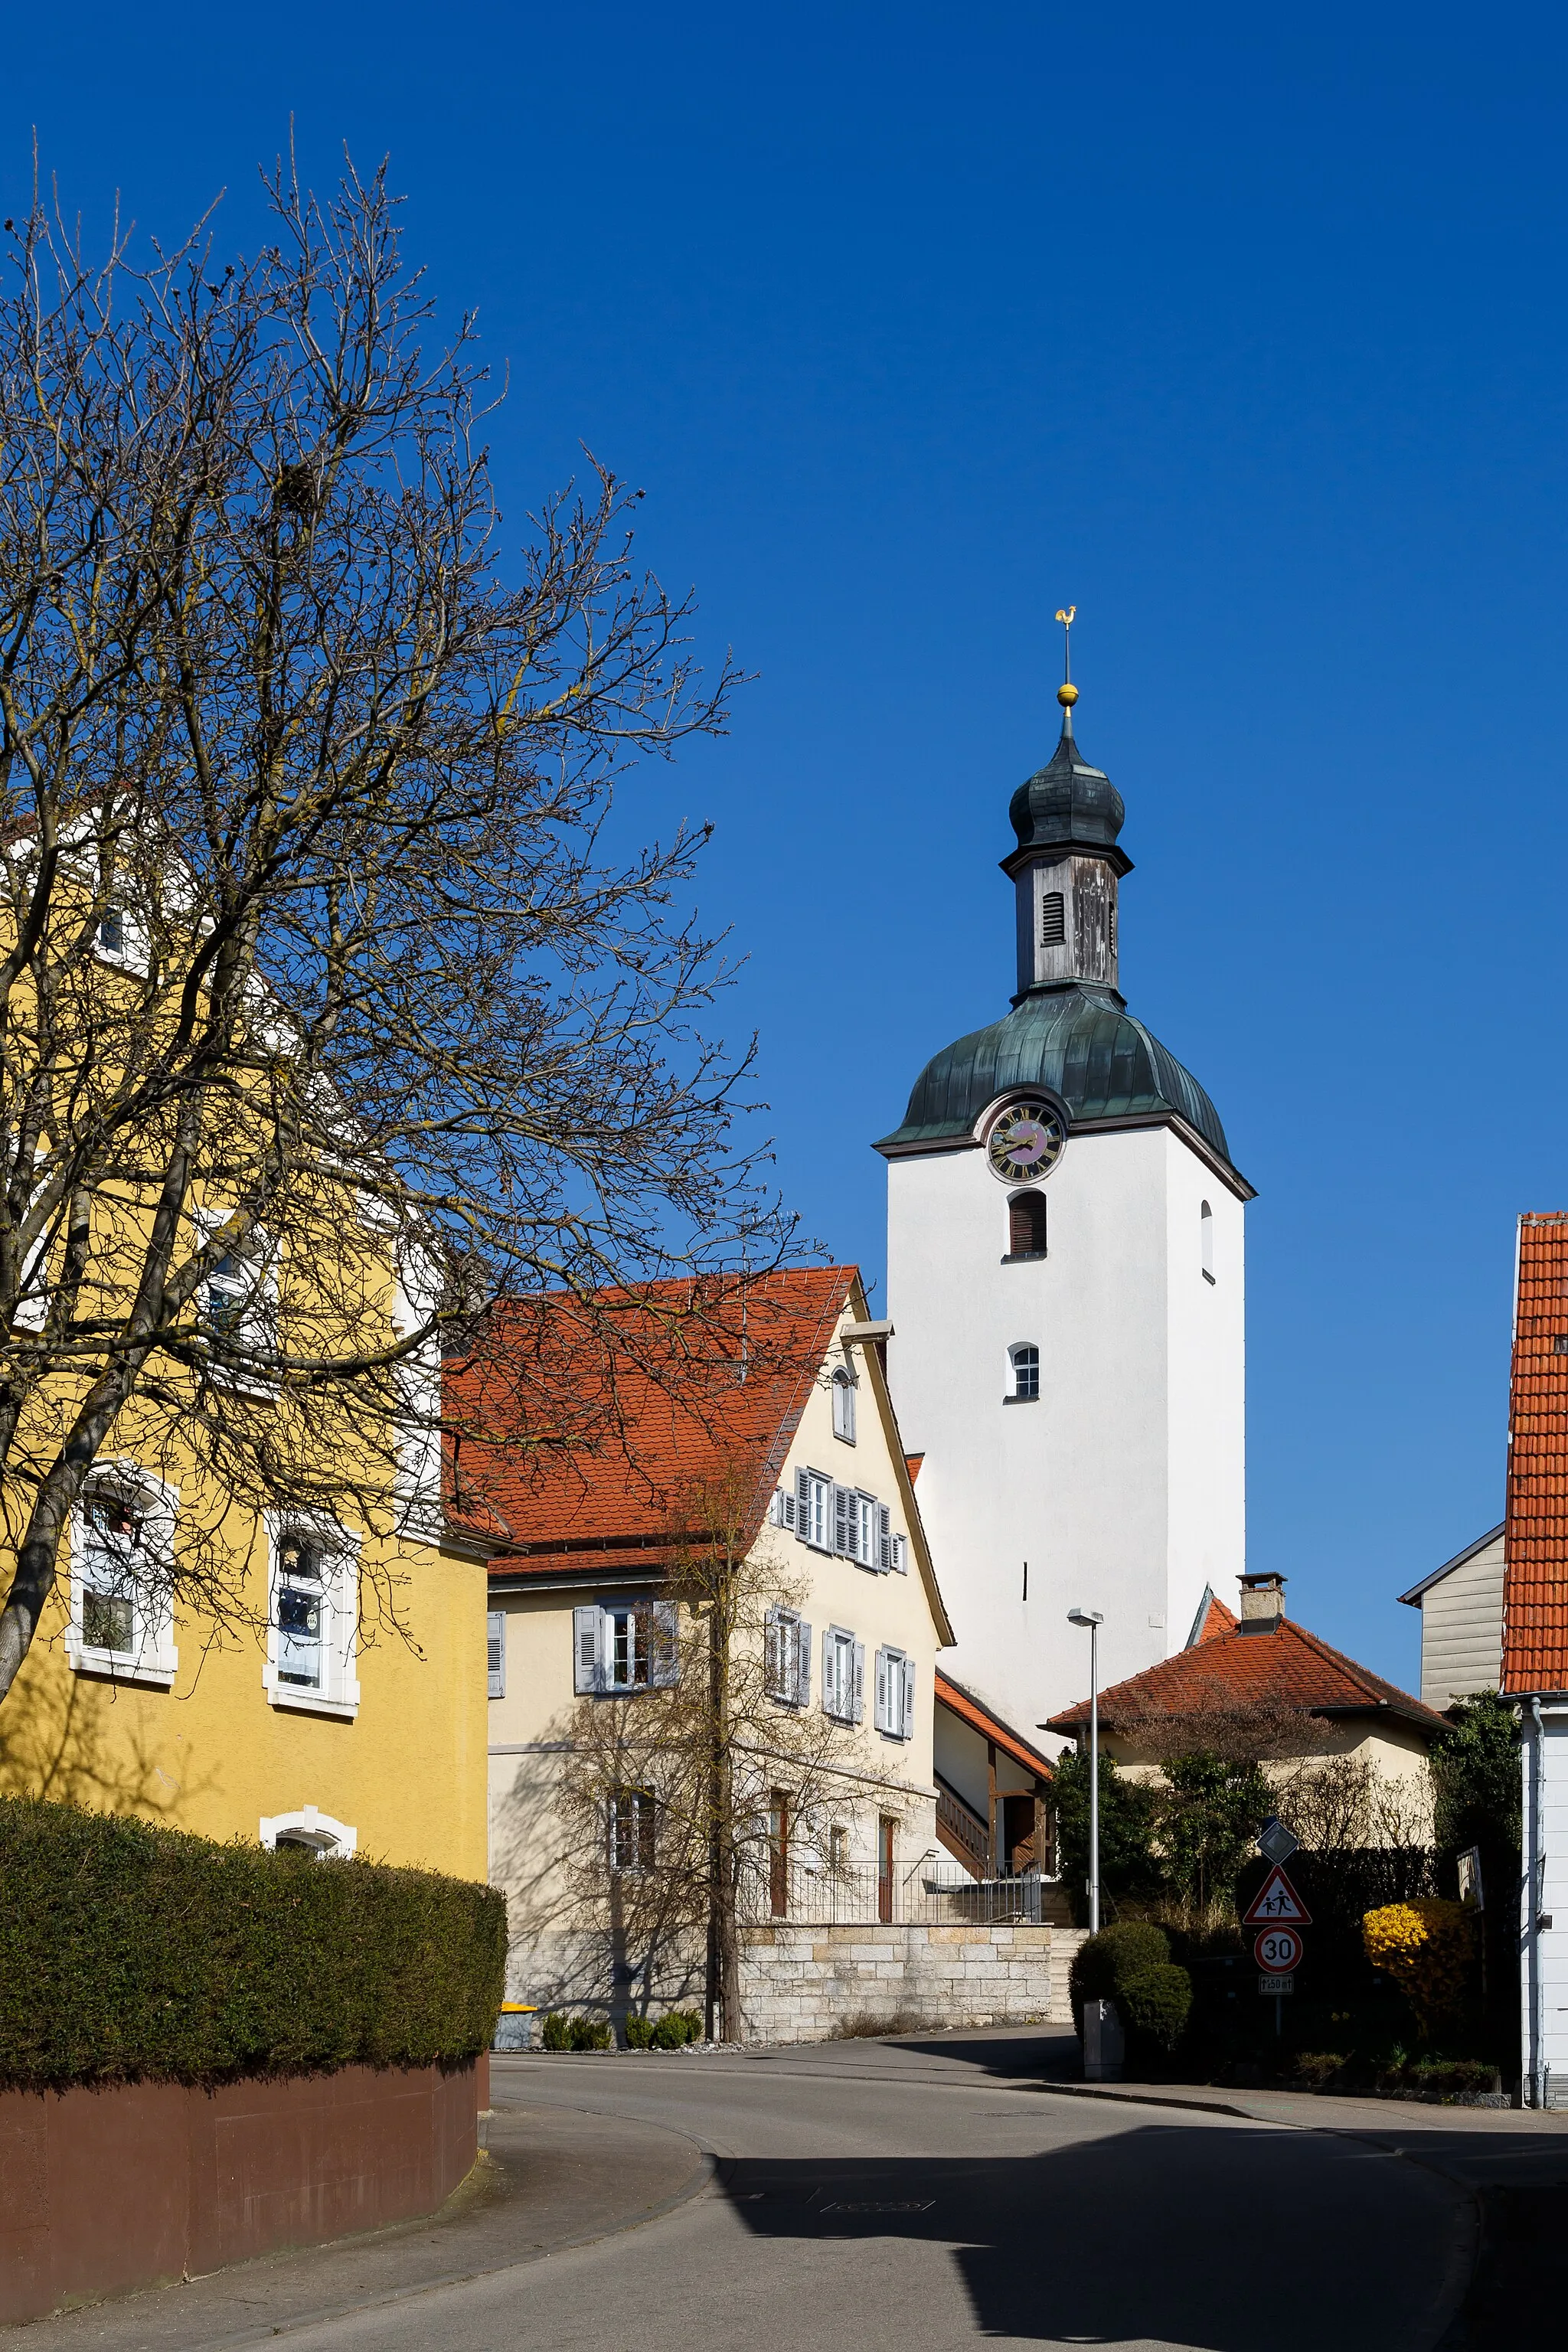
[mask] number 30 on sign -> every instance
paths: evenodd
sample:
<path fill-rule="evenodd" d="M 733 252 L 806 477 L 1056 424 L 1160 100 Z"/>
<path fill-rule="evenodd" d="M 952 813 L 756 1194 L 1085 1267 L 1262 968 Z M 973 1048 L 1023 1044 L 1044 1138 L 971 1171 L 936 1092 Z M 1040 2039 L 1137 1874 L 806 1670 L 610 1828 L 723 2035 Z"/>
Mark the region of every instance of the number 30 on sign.
<path fill-rule="evenodd" d="M 1274 1975 L 1288 1974 L 1299 1965 L 1303 1948 L 1300 1936 L 1290 1927 L 1267 1928 L 1256 1937 L 1254 1949 L 1257 1965 L 1261 1971 Z"/>

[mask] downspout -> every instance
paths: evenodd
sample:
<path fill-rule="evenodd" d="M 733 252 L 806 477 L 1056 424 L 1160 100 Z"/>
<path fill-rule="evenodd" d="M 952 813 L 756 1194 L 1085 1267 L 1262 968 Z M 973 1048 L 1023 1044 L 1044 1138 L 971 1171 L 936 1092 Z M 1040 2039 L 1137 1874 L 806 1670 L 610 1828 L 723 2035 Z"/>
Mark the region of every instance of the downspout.
<path fill-rule="evenodd" d="M 1529 1942 L 1527 1958 L 1529 2071 L 1531 2105 L 1538 2110 L 1544 2107 L 1546 2093 L 1543 2023 L 1543 1992 L 1540 1958 L 1541 1904 L 1544 1875 L 1542 1864 L 1542 1794 L 1544 1773 L 1544 1728 L 1539 1696 L 1529 1701 L 1533 1731 L 1533 1768 L 1530 1777 L 1526 1830 L 1526 1896 Z"/>

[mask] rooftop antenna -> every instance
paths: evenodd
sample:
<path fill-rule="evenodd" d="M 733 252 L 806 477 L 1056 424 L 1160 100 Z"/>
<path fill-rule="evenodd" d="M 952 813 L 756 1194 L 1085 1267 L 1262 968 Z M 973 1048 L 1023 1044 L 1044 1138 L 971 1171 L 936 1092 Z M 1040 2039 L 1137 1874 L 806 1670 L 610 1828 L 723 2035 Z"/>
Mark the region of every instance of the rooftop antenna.
<path fill-rule="evenodd" d="M 1064 628 L 1064 681 L 1057 692 L 1057 698 L 1065 713 L 1064 726 L 1067 735 L 1071 736 L 1071 710 L 1079 697 L 1079 689 L 1072 684 L 1070 673 L 1070 628 L 1076 617 L 1076 604 L 1057 610 L 1055 618 Z"/>

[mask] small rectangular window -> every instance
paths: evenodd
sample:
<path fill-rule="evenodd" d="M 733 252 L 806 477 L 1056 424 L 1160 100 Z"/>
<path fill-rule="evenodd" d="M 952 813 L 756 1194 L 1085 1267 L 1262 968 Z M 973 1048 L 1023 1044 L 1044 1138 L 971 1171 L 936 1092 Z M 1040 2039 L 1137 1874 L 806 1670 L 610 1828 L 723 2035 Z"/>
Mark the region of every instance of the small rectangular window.
<path fill-rule="evenodd" d="M 100 951 L 107 958 L 117 960 L 123 958 L 125 947 L 123 915 L 120 908 L 111 906 L 105 908 L 99 921 L 98 942 Z"/>
<path fill-rule="evenodd" d="M 652 1791 L 638 1787 L 615 1790 L 609 1806 L 610 1859 L 612 1870 L 620 1874 L 645 1874 L 654 1870 L 656 1856 L 656 1805 Z"/>
<path fill-rule="evenodd" d="M 1008 1255 L 1015 1257 L 1045 1255 L 1047 1252 L 1047 1206 L 1045 1195 L 1039 1192 L 1014 1194 L 1008 1203 Z"/>
<path fill-rule="evenodd" d="M 1062 890 L 1052 890 L 1043 894 L 1041 904 L 1041 946 L 1049 948 L 1065 944 L 1065 898 Z"/>
<path fill-rule="evenodd" d="M 844 1443 L 856 1444 L 856 1386 L 852 1376 L 847 1370 L 839 1369 L 834 1372 L 832 1382 L 834 1435 Z"/>
<path fill-rule="evenodd" d="M 276 1607 L 278 1680 L 295 1688 L 321 1691 L 326 1651 L 327 1604 L 321 1545 L 311 1538 L 288 1532 L 280 1541 Z"/>
<path fill-rule="evenodd" d="M 1012 1393 L 1016 1401 L 1031 1401 L 1038 1399 L 1040 1376 L 1038 1348 L 1033 1345 L 1017 1345 L 1010 1351 L 1013 1381 Z"/>
<path fill-rule="evenodd" d="M 505 1683 L 506 1615 L 504 1612 L 489 1612 L 487 1616 L 488 1696 L 492 1698 L 505 1696 Z"/>

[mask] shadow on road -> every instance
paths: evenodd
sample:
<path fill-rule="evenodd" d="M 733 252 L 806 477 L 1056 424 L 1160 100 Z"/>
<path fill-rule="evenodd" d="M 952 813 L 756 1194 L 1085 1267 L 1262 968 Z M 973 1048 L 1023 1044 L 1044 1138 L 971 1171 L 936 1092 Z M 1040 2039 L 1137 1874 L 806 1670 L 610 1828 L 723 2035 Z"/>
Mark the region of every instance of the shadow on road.
<path fill-rule="evenodd" d="M 885 2046 L 921 2056 L 963 2063 L 993 2076 L 1011 2078 L 1028 2075 L 1060 2081 L 1082 2079 L 1081 2055 L 1077 2035 L 1069 2029 L 1053 2029 L 990 2037 L 956 2034 L 950 2038 L 891 2039 Z"/>
<path fill-rule="evenodd" d="M 806 2242 L 924 2240 L 951 2247 L 981 2333 L 1028 2341 L 1179 2345 L 1214 2352 L 1385 2352 L 1430 2344 L 1455 2242 L 1465 2225 L 1464 2200 L 1444 2182 L 1380 2150 L 1264 2128 L 1151 2126 L 1127 2131 L 1121 2119 L 1104 2139 L 1016 2158 L 733 2162 L 721 2168 L 721 2186 L 736 2213 L 757 2237 Z"/>

